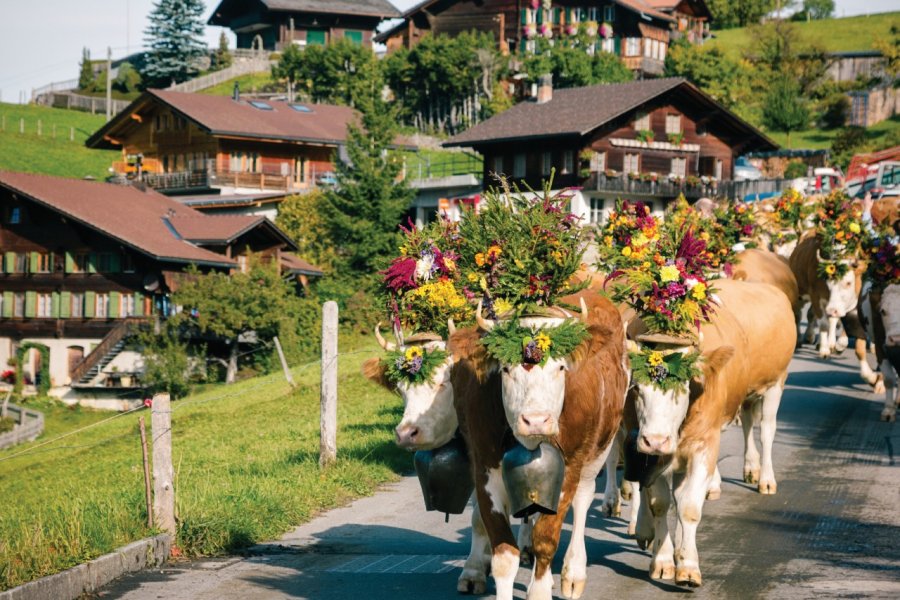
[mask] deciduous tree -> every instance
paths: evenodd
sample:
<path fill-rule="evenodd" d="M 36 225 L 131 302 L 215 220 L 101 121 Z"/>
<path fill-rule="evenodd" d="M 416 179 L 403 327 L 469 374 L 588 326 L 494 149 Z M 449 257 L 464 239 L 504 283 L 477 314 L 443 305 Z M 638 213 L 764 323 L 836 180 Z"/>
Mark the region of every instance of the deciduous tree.
<path fill-rule="evenodd" d="M 777 0 L 707 0 L 707 4 L 713 17 L 712 26 L 718 29 L 724 29 L 736 27 L 742 27 L 753 24 L 759 23 L 763 16 L 773 11 L 776 7 Z"/>
<path fill-rule="evenodd" d="M 205 7 L 200 0 L 159 0 L 154 6 L 148 18 L 151 23 L 145 31 L 145 41 L 150 50 L 147 54 L 142 77 L 149 87 L 164 87 L 187 80 L 198 72 L 196 61 L 207 51 L 202 38 L 204 31 L 204 24 L 201 17 Z"/>
<path fill-rule="evenodd" d="M 801 95 L 800 87 L 795 81 L 787 77 L 781 77 L 772 82 L 769 93 L 766 95 L 763 110 L 763 122 L 769 129 L 787 134 L 787 145 L 790 149 L 790 136 L 792 132 L 806 128 L 809 123 L 810 116 L 805 99 Z"/>

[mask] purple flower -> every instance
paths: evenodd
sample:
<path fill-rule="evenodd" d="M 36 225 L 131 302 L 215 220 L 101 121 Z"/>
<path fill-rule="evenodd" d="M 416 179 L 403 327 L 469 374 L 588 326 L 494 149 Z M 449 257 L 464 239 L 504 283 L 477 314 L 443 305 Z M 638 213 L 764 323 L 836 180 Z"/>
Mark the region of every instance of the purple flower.
<path fill-rule="evenodd" d="M 534 340 L 532 340 L 526 344 L 523 349 L 523 354 L 524 362 L 531 364 L 539 364 L 543 359 L 543 352 Z"/>

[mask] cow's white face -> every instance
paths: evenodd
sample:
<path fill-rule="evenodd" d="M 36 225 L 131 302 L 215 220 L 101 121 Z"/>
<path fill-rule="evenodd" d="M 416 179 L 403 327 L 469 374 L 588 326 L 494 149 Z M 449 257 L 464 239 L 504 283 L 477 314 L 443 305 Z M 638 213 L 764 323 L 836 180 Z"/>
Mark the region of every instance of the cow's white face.
<path fill-rule="evenodd" d="M 881 296 L 880 308 L 881 316 L 885 331 L 885 347 L 895 347 L 900 346 L 900 285 L 892 284 L 886 287 Z"/>
<path fill-rule="evenodd" d="M 525 365 L 505 366 L 501 368 L 502 398 L 508 424 L 517 440 L 527 448 L 533 450 L 543 441 L 549 440 L 559 433 L 559 419 L 563 406 L 567 371 L 569 367 L 568 359 L 549 358 L 544 365 Z M 520 323 L 525 327 L 552 327 L 561 324 L 565 319 L 542 317 L 540 318 L 523 318 Z"/>
<path fill-rule="evenodd" d="M 450 378 L 452 360 L 449 356 L 441 365 L 437 367 L 430 382 L 417 384 L 403 382 L 397 383 L 397 390 L 403 399 L 405 408 L 400 424 L 395 429 L 398 446 L 413 450 L 426 450 L 440 447 L 451 440 L 458 426 L 458 421 L 453 399 L 453 388 Z M 444 349 L 445 345 L 442 341 L 425 345 L 430 349 Z"/>
<path fill-rule="evenodd" d="M 639 428 L 637 446 L 639 451 L 646 454 L 667 455 L 674 453 L 678 443 L 678 432 L 686 417 L 690 402 L 690 393 L 689 382 L 685 382 L 682 386 L 664 391 L 650 384 L 634 384 L 635 404 Z"/>
<path fill-rule="evenodd" d="M 842 318 L 855 309 L 858 301 L 858 293 L 856 285 L 856 274 L 851 264 L 849 269 L 841 279 L 827 281 L 827 285 L 829 293 L 828 301 L 825 307 L 825 316 L 833 318 Z"/>

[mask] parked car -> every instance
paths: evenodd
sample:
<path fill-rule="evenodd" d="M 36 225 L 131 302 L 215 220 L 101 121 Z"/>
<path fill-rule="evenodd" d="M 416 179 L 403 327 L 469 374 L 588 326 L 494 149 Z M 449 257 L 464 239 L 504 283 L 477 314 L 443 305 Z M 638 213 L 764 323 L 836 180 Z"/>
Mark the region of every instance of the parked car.
<path fill-rule="evenodd" d="M 334 173 L 329 171 L 330 172 L 325 172 L 319 175 L 316 180 L 316 183 L 321 186 L 332 186 L 336 185 L 337 181 L 336 177 Z"/>
<path fill-rule="evenodd" d="M 857 179 L 846 183 L 844 189 L 847 194 L 854 198 L 863 198 L 867 192 L 872 192 L 873 196 L 880 195 L 900 195 L 900 161 L 888 161 L 879 164 L 870 166 L 865 179 Z"/>
<path fill-rule="evenodd" d="M 761 170 L 751 164 L 748 158 L 744 157 L 740 157 L 735 160 L 734 171 L 734 180 L 738 181 L 747 180 L 758 180 L 762 178 L 762 174 Z"/>

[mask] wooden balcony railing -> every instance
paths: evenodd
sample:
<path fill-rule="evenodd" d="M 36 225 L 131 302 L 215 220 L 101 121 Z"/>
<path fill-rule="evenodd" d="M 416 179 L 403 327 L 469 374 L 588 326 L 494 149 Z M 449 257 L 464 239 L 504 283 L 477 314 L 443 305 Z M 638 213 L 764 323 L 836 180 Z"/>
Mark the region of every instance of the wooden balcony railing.
<path fill-rule="evenodd" d="M 646 181 L 622 176 L 608 177 L 602 174 L 593 173 L 584 186 L 587 189 L 593 189 L 597 191 L 619 193 L 625 195 L 669 198 L 673 198 L 682 194 L 689 199 L 695 199 L 703 197 L 736 199 L 741 200 L 750 197 L 778 193 L 787 188 L 791 183 L 791 179 L 768 179 L 737 181 L 728 180 L 703 182 L 673 181 L 663 177 L 655 181 Z"/>
<path fill-rule="evenodd" d="M 78 363 L 71 370 L 71 379 L 73 383 L 77 383 L 92 368 L 109 353 L 113 347 L 131 333 L 138 324 L 146 321 L 146 318 L 136 317 L 128 317 L 119 321 L 112 330 L 110 330 L 97 346 Z"/>

